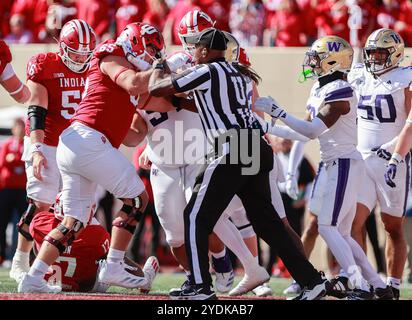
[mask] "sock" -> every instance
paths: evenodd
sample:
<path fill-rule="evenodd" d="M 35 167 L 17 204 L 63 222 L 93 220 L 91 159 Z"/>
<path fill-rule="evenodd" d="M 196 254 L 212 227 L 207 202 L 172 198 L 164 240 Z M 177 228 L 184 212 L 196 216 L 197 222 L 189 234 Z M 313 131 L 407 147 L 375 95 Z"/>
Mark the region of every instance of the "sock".
<path fill-rule="evenodd" d="M 212 256 L 216 259 L 219 259 L 225 257 L 226 253 L 226 248 L 224 248 L 221 252 L 215 253 L 212 252 Z"/>
<path fill-rule="evenodd" d="M 47 272 L 49 268 L 49 264 L 48 266 L 46 263 L 39 259 L 35 259 L 35 260 L 28 273 L 30 276 L 35 277 L 39 277 L 43 278 L 44 276 Z"/>
<path fill-rule="evenodd" d="M 29 264 L 29 260 L 30 254 L 29 252 L 25 252 L 18 249 L 16 249 L 16 251 L 14 255 L 13 260 L 14 260 Z"/>
<path fill-rule="evenodd" d="M 394 288 L 399 290 L 400 289 L 401 281 L 400 279 L 392 277 L 387 277 L 387 285 L 392 286 Z"/>
<path fill-rule="evenodd" d="M 369 284 L 376 288 L 386 288 L 386 284 L 382 280 L 379 275 L 370 263 L 365 253 L 358 243 L 349 235 L 344 237 L 344 238 L 350 247 L 356 262 L 360 267 L 362 271 L 362 274 Z"/>
<path fill-rule="evenodd" d="M 229 249 L 237 256 L 243 266 L 246 274 L 251 274 L 257 268 L 258 264 L 248 248 L 247 247 L 239 231 L 233 223 L 224 215 L 222 215 L 216 224 L 213 230 L 216 234 Z M 227 271 L 228 272 L 232 270 L 230 259 L 227 260 L 231 265 L 226 267 Z"/>
<path fill-rule="evenodd" d="M 120 262 L 124 261 L 125 251 L 119 250 L 112 248 L 110 248 L 108 253 L 107 260 L 109 262 L 117 263 Z"/>
<path fill-rule="evenodd" d="M 345 239 L 339 231 L 337 227 L 325 225 L 319 225 L 318 227 L 319 233 L 325 241 L 327 245 L 336 259 L 339 264 L 345 271 L 348 276 L 349 280 L 354 286 L 356 288 L 367 291 L 370 291 L 369 285 L 362 275 L 361 270 L 356 264 L 351 248 Z"/>
<path fill-rule="evenodd" d="M 343 277 L 348 278 L 348 276 L 345 271 L 345 270 L 341 268 L 338 275 L 339 277 Z"/>

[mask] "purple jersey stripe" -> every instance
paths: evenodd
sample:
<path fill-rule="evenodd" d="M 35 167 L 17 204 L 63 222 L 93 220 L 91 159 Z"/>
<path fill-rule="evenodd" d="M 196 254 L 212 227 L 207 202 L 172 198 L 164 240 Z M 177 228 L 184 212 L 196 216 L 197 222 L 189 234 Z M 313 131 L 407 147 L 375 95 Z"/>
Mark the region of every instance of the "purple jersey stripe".
<path fill-rule="evenodd" d="M 410 184 L 410 160 L 411 156 L 410 152 L 406 155 L 405 159 L 407 171 L 406 169 L 406 178 L 405 195 L 403 215 L 404 216 L 406 212 L 406 207 L 409 194 Z"/>
<path fill-rule="evenodd" d="M 317 172 L 315 178 L 312 188 L 310 199 L 312 199 L 314 195 L 314 193 L 318 180 L 319 175 L 322 168 L 324 164 L 321 160 L 321 162 L 319 164 Z"/>
<path fill-rule="evenodd" d="M 325 102 L 331 101 L 333 100 L 337 100 L 345 98 L 349 98 L 353 96 L 353 89 L 349 87 L 344 87 L 346 88 L 339 89 L 335 91 L 328 93 L 325 98 Z"/>
<path fill-rule="evenodd" d="M 343 202 L 347 184 L 349 174 L 350 166 L 350 159 L 338 159 L 338 176 L 336 192 L 335 199 L 334 207 L 332 217 L 332 221 L 331 225 L 336 226 L 340 212 Z"/>

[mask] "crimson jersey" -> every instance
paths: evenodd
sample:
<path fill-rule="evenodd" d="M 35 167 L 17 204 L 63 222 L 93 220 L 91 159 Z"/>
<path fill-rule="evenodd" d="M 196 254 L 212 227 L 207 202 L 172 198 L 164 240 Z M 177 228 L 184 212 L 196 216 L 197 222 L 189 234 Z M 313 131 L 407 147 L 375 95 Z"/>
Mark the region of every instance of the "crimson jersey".
<path fill-rule="evenodd" d="M 78 107 L 84 89 L 87 72 L 81 73 L 75 73 L 66 67 L 57 53 L 42 53 L 32 57 L 29 61 L 27 67 L 27 79 L 42 85 L 47 89 L 48 95 L 48 109 L 45 124 L 45 134 L 44 143 L 50 146 L 57 146 L 59 137 L 61 133 L 70 123 L 70 118 L 74 115 L 75 111 Z M 29 136 L 30 132 L 29 128 L 30 124 L 28 120 L 26 122 L 26 135 Z"/>
<path fill-rule="evenodd" d="M 56 262 L 52 265 L 53 273 L 47 273 L 45 279 L 47 280 L 51 277 L 61 278 L 63 291 L 90 291 L 95 283 L 98 266 L 97 261 L 104 258 L 107 254 L 110 242 L 110 234 L 100 225 L 96 224 L 92 224 L 87 226 L 75 241 L 71 245 L 67 247 L 64 253 L 60 255 Z M 52 212 L 39 212 L 33 219 L 30 226 L 30 233 L 34 239 L 35 245 L 38 252 L 45 236 L 61 222 Z"/>
<path fill-rule="evenodd" d="M 118 148 L 124 139 L 130 127 L 136 108 L 137 102 L 130 96 L 128 92 L 119 86 L 100 70 L 100 62 L 103 57 L 111 55 L 124 57 L 123 49 L 115 44 L 114 40 L 111 39 L 104 42 L 97 47 L 90 65 L 87 82 L 87 88 L 79 107 L 70 122 L 78 121 L 104 134 L 109 140 L 113 147 Z"/>

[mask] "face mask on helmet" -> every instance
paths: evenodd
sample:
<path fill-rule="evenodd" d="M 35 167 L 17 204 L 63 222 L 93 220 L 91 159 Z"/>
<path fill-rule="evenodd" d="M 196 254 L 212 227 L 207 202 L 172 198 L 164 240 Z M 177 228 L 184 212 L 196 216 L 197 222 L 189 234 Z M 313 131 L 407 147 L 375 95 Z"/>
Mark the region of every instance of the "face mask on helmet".
<path fill-rule="evenodd" d="M 321 58 L 318 53 L 319 52 L 313 51 L 310 51 L 306 52 L 304 60 L 302 66 L 302 75 L 304 78 L 304 80 L 309 79 L 317 79 L 321 74 L 322 70 L 321 69 Z"/>
<path fill-rule="evenodd" d="M 364 57 L 365 63 L 366 68 L 369 72 L 378 74 L 382 72 L 391 67 L 390 57 L 391 53 L 388 49 L 384 48 L 369 49 L 365 48 L 363 52 L 364 53 Z"/>
<path fill-rule="evenodd" d="M 93 51 L 86 50 L 84 51 L 75 50 L 68 47 L 64 42 L 61 45 L 63 52 L 62 59 L 66 66 L 73 71 L 77 73 L 81 73 L 87 70 L 90 64 L 91 60 L 93 56 Z"/>

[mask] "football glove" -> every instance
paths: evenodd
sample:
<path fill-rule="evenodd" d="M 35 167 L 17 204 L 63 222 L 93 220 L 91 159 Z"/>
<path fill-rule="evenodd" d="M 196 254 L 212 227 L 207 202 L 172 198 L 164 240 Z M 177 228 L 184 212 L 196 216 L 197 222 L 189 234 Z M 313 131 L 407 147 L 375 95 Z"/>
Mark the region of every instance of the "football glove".
<path fill-rule="evenodd" d="M 279 103 L 271 97 L 267 97 L 259 97 L 255 102 L 254 106 L 256 110 L 261 111 L 267 113 L 276 119 L 285 115 L 286 113 L 282 107 L 280 107 Z"/>

